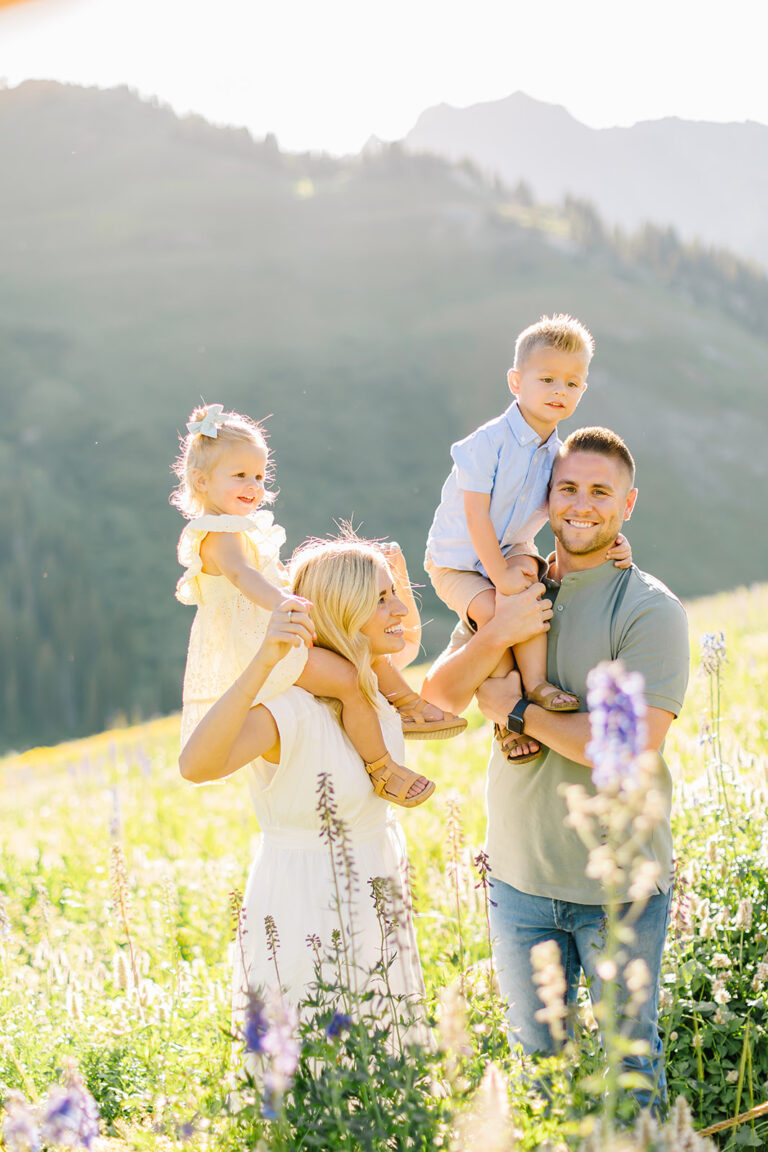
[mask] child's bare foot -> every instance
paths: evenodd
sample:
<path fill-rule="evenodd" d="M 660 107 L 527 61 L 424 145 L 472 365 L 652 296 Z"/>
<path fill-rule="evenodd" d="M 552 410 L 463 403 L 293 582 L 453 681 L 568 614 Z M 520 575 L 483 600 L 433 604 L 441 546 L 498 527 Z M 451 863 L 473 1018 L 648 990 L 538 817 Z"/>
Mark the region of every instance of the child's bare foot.
<path fill-rule="evenodd" d="M 383 757 L 365 766 L 377 795 L 390 802 L 405 807 L 413 807 L 425 801 L 435 790 L 434 782 L 393 761 L 388 752 Z"/>
<path fill-rule="evenodd" d="M 546 681 L 543 681 L 533 689 L 526 692 L 526 699 L 548 711 L 559 712 L 565 712 L 578 711 L 580 706 L 579 698 L 570 692 L 565 691 Z"/>
<path fill-rule="evenodd" d="M 526 763 L 540 756 L 542 752 L 542 747 L 539 742 L 532 738 L 524 735 L 515 735 L 506 728 L 494 723 L 494 732 L 495 738 L 508 762 L 514 764 L 521 764 Z"/>
<path fill-rule="evenodd" d="M 391 702 L 397 709 L 401 718 L 404 736 L 410 739 L 445 739 L 455 736 L 466 728 L 467 722 L 464 718 L 442 710 L 425 700 L 414 692 L 402 692 L 391 698 Z"/>

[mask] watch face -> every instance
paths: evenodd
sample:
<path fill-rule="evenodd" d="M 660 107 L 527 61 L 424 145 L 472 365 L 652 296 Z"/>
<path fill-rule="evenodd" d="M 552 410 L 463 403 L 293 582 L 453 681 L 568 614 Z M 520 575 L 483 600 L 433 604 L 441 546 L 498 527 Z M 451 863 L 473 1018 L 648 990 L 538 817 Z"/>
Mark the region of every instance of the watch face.
<path fill-rule="evenodd" d="M 524 713 L 528 702 L 524 700 L 520 700 L 509 714 L 507 720 L 507 729 L 517 735 L 522 735 L 524 726 Z"/>

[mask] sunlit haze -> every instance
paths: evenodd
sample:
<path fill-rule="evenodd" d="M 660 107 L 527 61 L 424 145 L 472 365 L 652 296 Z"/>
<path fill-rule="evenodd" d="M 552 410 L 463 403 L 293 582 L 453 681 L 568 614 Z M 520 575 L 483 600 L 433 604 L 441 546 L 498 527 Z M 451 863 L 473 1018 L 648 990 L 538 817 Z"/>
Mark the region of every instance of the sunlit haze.
<path fill-rule="evenodd" d="M 273 131 L 283 148 L 356 152 L 372 134 L 388 140 L 403 137 L 423 109 L 442 101 L 459 107 L 500 98 L 520 90 L 539 100 L 563 105 L 578 119 L 596 128 L 668 116 L 721 121 L 750 119 L 768 124 L 768 86 L 765 82 L 763 36 L 749 33 L 755 19 L 755 0 L 733 0 L 726 7 L 703 0 L 650 0 L 643 4 L 605 0 L 553 0 L 545 5 L 507 0 L 476 0 L 459 4 L 436 0 L 392 0 L 386 5 L 363 0 L 216 0 L 216 4 L 185 0 L 32 0 L 0 9 L 0 74 L 11 86 L 33 77 L 106 87 L 124 84 L 172 105 L 179 113 L 194 111 L 215 122 L 247 126 L 257 138 Z"/>

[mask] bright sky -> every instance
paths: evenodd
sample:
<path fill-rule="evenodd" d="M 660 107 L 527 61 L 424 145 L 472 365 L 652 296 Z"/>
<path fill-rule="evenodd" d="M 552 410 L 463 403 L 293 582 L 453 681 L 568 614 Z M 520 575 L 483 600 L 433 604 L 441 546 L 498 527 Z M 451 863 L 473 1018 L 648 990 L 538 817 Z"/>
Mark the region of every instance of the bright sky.
<path fill-rule="evenodd" d="M 458 107 L 502 98 L 519 89 L 540 100 L 564 105 L 576 118 L 596 128 L 670 116 L 694 119 L 768 122 L 768 85 L 765 78 L 764 33 L 755 24 L 763 4 L 750 0 L 571 0 L 292 0 L 31 0 L 0 9 L 0 75 L 12 86 L 28 78 L 50 78 L 105 88 L 125 83 L 145 95 L 155 95 L 181 113 L 195 110 L 214 122 L 246 125 L 257 138 L 273 131 L 285 150 L 357 151 L 372 134 L 388 140 L 403 137 L 424 109 L 441 101 Z"/>

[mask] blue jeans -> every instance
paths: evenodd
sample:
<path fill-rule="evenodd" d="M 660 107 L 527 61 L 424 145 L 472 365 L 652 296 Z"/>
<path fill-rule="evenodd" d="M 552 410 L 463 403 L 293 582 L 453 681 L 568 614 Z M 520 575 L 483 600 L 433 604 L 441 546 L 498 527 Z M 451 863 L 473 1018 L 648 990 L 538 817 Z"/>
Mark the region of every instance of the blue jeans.
<path fill-rule="evenodd" d="M 530 952 L 533 945 L 546 940 L 555 940 L 559 947 L 567 987 L 566 1006 L 574 1009 L 581 970 L 586 976 L 593 1006 L 601 1000 L 602 982 L 595 969 L 604 945 L 604 909 L 598 905 L 586 905 L 525 894 L 496 878 L 490 895 L 495 904 L 490 910 L 494 955 L 502 997 L 507 1003 L 510 1046 L 521 1045 L 526 1054 L 554 1052 L 554 1046 L 547 1024 L 536 1020 L 535 1013 L 543 1006 L 532 979 Z M 630 1038 L 647 1041 L 649 1055 L 632 1055 L 623 1062 L 626 1069 L 640 1073 L 649 1080 L 649 1087 L 632 1091 L 639 1105 L 660 1114 L 667 1100 L 662 1047 L 658 1031 L 658 995 L 662 956 L 672 893 L 653 895 L 634 925 L 636 940 L 631 949 L 632 958 L 641 957 L 649 967 L 651 986 L 650 996 L 635 1015 L 623 1018 L 623 1030 Z M 629 998 L 620 975 L 618 981 L 620 1004 Z"/>

